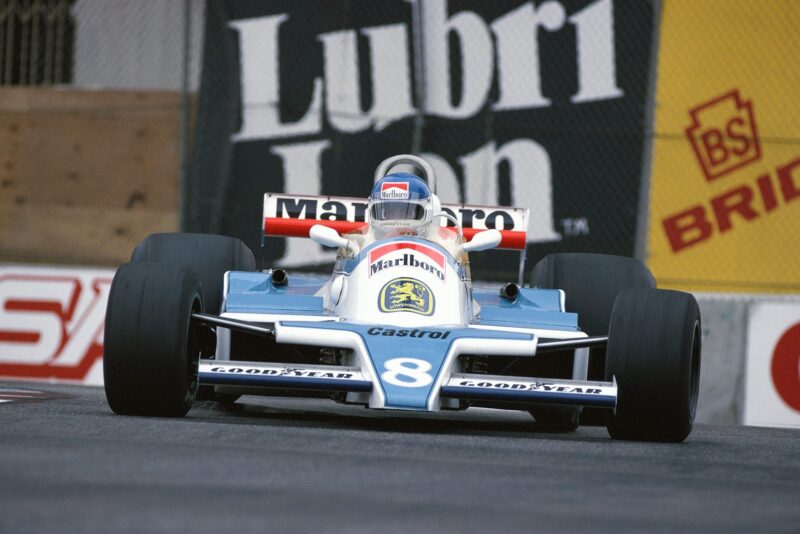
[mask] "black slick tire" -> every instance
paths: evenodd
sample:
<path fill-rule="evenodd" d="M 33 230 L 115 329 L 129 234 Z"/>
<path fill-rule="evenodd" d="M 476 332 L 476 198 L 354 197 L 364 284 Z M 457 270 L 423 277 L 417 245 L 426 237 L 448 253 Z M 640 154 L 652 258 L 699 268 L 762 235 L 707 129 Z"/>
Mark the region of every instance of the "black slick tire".
<path fill-rule="evenodd" d="M 560 289 L 565 290 L 565 311 L 578 313 L 579 327 L 590 336 L 604 335 L 608 333 L 610 319 L 616 296 L 621 290 L 629 288 L 656 288 L 656 283 L 654 277 L 643 263 L 633 258 L 601 254 L 579 253 L 561 253 L 548 255 L 536 264 L 531 273 L 530 282 L 532 287 Z"/>
<path fill-rule="evenodd" d="M 529 410 L 537 423 L 537 427 L 545 431 L 562 432 L 574 431 L 578 428 L 579 422 L 580 412 L 572 407 L 542 406 L 538 406 Z"/>
<path fill-rule="evenodd" d="M 155 262 L 190 266 L 198 273 L 203 289 L 203 299 L 206 312 L 220 314 L 224 279 L 223 274 L 228 271 L 255 271 L 255 259 L 249 248 L 240 240 L 232 237 L 207 234 L 181 233 L 161 233 L 149 235 L 134 248 L 130 262 Z"/>
<path fill-rule="evenodd" d="M 615 413 L 608 414 L 607 427 L 611 438 L 620 439 L 665 442 L 683 442 L 691 432 L 697 405 L 701 357 L 701 320 L 699 308 L 693 296 L 684 292 L 650 289 L 627 289 L 618 294 L 612 313 L 606 359 L 606 380 L 616 379 L 618 387 L 618 403 Z"/>
<path fill-rule="evenodd" d="M 191 233 L 161 233 L 150 235 L 140 242 L 132 251 L 131 262 L 155 262 L 191 266 L 199 276 L 203 290 L 202 297 L 205 309 L 209 313 L 217 314 L 221 313 L 224 279 L 224 273 L 228 271 L 255 271 L 255 261 L 252 251 L 239 239 L 227 236 Z M 238 395 L 215 393 L 213 385 L 200 386 L 197 397 L 198 400 L 232 403 L 238 399 Z"/>
<path fill-rule="evenodd" d="M 191 313 L 202 311 L 201 285 L 198 274 L 187 266 L 142 262 L 123 264 L 116 273 L 110 292 L 106 314 L 104 340 L 104 377 L 106 397 L 111 408 L 116 414 L 173 417 L 183 417 L 190 408 L 197 392 L 199 351 L 191 325 Z"/>

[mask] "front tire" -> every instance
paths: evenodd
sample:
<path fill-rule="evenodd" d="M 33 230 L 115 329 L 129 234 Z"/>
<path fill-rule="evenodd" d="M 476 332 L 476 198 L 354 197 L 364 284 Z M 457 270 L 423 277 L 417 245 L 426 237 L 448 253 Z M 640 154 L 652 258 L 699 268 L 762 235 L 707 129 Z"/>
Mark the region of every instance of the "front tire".
<path fill-rule="evenodd" d="M 612 314 L 606 357 L 606 380 L 616 379 L 618 386 L 618 403 L 615 412 L 608 415 L 607 428 L 611 438 L 618 439 L 669 442 L 683 442 L 691 432 L 698 398 L 701 354 L 701 320 L 699 308 L 693 296 L 684 292 L 650 289 L 627 289 L 618 294 Z"/>
<path fill-rule="evenodd" d="M 191 233 L 160 233 L 150 235 L 140 242 L 132 251 L 131 262 L 155 262 L 189 266 L 197 272 L 202 286 L 202 298 L 205 311 L 216 314 L 221 313 L 223 295 L 224 275 L 227 271 L 255 271 L 255 260 L 252 252 L 240 239 L 220 235 Z M 197 400 L 215 401 L 226 403 L 236 402 L 239 395 L 217 394 L 213 386 L 205 385 L 199 387 Z"/>
<path fill-rule="evenodd" d="M 199 345 L 192 329 L 191 313 L 202 311 L 201 284 L 196 271 L 185 266 L 144 262 L 123 264 L 115 275 L 110 292 L 106 314 L 104 341 L 104 381 L 107 400 L 112 410 L 117 414 L 173 417 L 183 417 L 188 411 L 194 401 L 198 386 Z"/>
<path fill-rule="evenodd" d="M 611 315 L 615 300 L 620 291 L 629 288 L 656 288 L 655 279 L 645 265 L 637 259 L 611 255 L 587 253 L 557 253 L 546 256 L 535 265 L 531 272 L 530 282 L 532 287 L 559 289 L 565 291 L 565 308 L 567 312 L 577 313 L 580 328 L 590 336 L 604 336 L 608 334 Z M 605 348 L 591 348 L 588 373 L 588 380 L 603 380 L 605 368 Z M 579 410 L 581 424 L 605 425 L 605 410 L 594 408 Z M 573 416 L 563 410 L 539 416 L 544 417 L 561 417 L 564 427 L 571 425 Z M 538 411 L 549 411 L 546 407 Z"/>

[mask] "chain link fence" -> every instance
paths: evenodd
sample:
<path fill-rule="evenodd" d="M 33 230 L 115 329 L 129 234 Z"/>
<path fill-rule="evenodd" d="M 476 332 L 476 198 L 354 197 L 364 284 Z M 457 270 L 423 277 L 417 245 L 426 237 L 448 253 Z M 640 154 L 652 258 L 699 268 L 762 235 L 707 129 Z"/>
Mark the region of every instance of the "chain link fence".
<path fill-rule="evenodd" d="M 187 229 L 237 235 L 253 247 L 260 245 L 254 222 L 260 220 L 260 197 L 264 191 L 366 197 L 371 187 L 372 173 L 381 159 L 397 153 L 421 153 L 437 168 L 442 201 L 475 205 L 512 205 L 529 209 L 528 257 L 534 260 L 556 251 L 607 252 L 631 256 L 635 253 L 653 28 L 656 10 L 652 2 L 614 2 L 610 0 L 577 0 L 548 2 L 461 0 L 421 2 L 352 0 L 336 3 L 274 1 L 259 3 L 217 1 L 207 4 L 206 51 L 186 223 Z M 276 242 L 266 248 L 270 263 L 316 268 L 326 257 L 311 245 Z M 474 272 L 513 277 L 517 267 L 516 257 L 499 251 L 475 259 Z"/>
<path fill-rule="evenodd" d="M 800 286 L 791 262 L 800 250 L 797 209 L 798 108 L 790 91 L 798 85 L 798 3 L 791 0 L 694 2 L 683 0 L 624 2 L 617 0 L 438 0 L 425 2 L 345 0 L 339 2 L 198 0 L 0 0 L 0 258 L 6 261 L 40 261 L 115 264 L 125 259 L 132 244 L 151 231 L 185 229 L 238 235 L 256 249 L 263 191 L 365 197 L 377 162 L 395 153 L 422 153 L 440 173 L 440 195 L 446 202 L 529 207 L 529 261 L 560 250 L 641 256 L 667 285 L 697 290 L 794 291 Z M 316 268 L 326 261 L 320 249 L 278 241 L 268 245 L 267 261 Z M 517 261 L 501 251 L 476 262 L 476 273 L 509 274 Z M 69 222 L 55 228 L 45 223 L 50 212 Z M 199 116 L 192 128 L 195 94 Z"/>
<path fill-rule="evenodd" d="M 438 25 L 448 30 L 450 89 L 436 75 L 435 54 L 421 53 L 422 72 L 434 80 L 422 85 L 426 90 L 422 150 L 440 156 L 439 169 L 459 185 L 451 194 L 452 200 L 475 204 L 521 205 L 531 210 L 530 259 L 534 261 L 552 252 L 595 252 L 634 256 L 646 124 L 653 26 L 657 11 L 654 2 L 503 2 L 480 0 L 468 2 L 450 2 L 446 13 L 423 9 L 421 34 L 430 33 L 429 43 L 442 38 Z M 487 54 L 482 59 L 495 73 L 490 83 L 479 83 L 481 47 L 470 39 L 478 30 L 477 19 L 466 19 L 466 13 L 478 13 L 485 26 L 484 35 L 492 40 L 493 56 Z M 482 101 L 478 95 L 481 89 L 487 92 Z M 475 21 L 475 30 L 467 23 Z"/>

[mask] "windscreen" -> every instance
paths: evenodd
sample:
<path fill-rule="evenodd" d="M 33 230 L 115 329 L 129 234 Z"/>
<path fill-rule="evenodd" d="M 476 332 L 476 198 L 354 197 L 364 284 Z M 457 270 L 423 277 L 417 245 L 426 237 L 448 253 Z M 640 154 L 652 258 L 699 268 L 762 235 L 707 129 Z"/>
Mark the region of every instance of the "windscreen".
<path fill-rule="evenodd" d="M 423 220 L 425 211 L 423 206 L 414 202 L 404 201 L 406 202 L 387 201 L 382 202 L 373 203 L 371 216 L 373 220 Z"/>

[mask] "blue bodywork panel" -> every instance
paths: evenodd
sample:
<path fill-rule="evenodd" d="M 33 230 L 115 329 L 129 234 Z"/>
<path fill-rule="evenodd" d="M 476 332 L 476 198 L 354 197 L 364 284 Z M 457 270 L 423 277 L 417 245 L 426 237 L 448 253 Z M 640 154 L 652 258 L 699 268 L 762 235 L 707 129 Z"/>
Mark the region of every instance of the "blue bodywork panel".
<path fill-rule="evenodd" d="M 263 313 L 297 315 L 325 315 L 323 298 L 314 295 L 326 282 L 328 277 L 292 276 L 288 284 L 282 285 L 273 285 L 270 273 L 232 271 L 227 274 L 228 280 L 228 289 L 224 303 L 223 312 L 234 313 Z"/>
<path fill-rule="evenodd" d="M 323 308 L 323 298 L 315 295 L 330 278 L 324 277 L 293 275 L 286 285 L 273 285 L 270 273 L 230 271 L 228 275 L 228 288 L 223 311 L 230 313 L 253 313 L 299 315 L 330 315 Z M 520 288 L 517 297 L 512 300 L 501 297 L 498 290 L 474 288 L 472 297 L 481 305 L 480 314 L 472 323 L 487 326 L 505 326 L 527 328 L 541 328 L 573 331 L 578 329 L 577 314 L 561 312 L 561 293 L 557 290 L 548 289 Z"/>
<path fill-rule="evenodd" d="M 384 325 L 364 325 L 336 322 L 281 321 L 283 325 L 302 328 L 338 330 L 344 330 L 357 333 L 363 340 L 377 374 L 380 385 L 386 396 L 386 407 L 416 410 L 426 410 L 428 401 L 438 378 L 445 366 L 443 364 L 453 342 L 460 338 L 533 340 L 533 336 L 529 334 L 502 332 L 464 328 L 414 328 L 388 327 Z M 404 362 L 401 358 L 410 358 L 427 363 L 430 367 L 426 369 L 417 367 L 411 362 Z M 416 386 L 414 376 L 427 377 Z M 406 385 L 394 385 L 398 381 L 404 382 Z M 392 365 L 386 365 L 393 359 Z"/>
<path fill-rule="evenodd" d="M 575 313 L 561 312 L 561 291 L 551 289 L 520 288 L 518 294 L 515 299 L 511 300 L 501 297 L 498 290 L 473 289 L 473 297 L 481 307 L 478 318 L 472 324 L 531 328 L 541 328 L 561 330 L 578 330 L 578 317 Z"/>
<path fill-rule="evenodd" d="M 317 330 L 346 330 L 359 336 L 378 379 L 371 387 L 380 387 L 385 399 L 385 408 L 427 411 L 437 393 L 435 389 L 444 369 L 449 368 L 446 361 L 455 341 L 461 338 L 534 341 L 534 335 L 527 333 L 480 329 L 456 326 L 404 327 L 381 324 L 360 324 L 336 321 L 331 312 L 324 309 L 324 298 L 318 295 L 330 277 L 292 275 L 285 285 L 273 285 L 270 272 L 243 272 L 233 271 L 228 273 L 223 311 L 227 313 L 245 313 L 278 315 L 281 325 Z M 561 291 L 546 289 L 520 288 L 514 300 L 501 297 L 498 289 L 473 288 L 473 297 L 480 306 L 479 315 L 472 321 L 474 325 L 574 331 L 578 329 L 576 314 L 561 312 Z M 313 321 L 291 320 L 293 315 L 328 317 L 332 320 Z M 301 387 L 300 378 L 290 377 L 296 387 Z M 277 383 L 275 377 L 269 377 L 270 384 Z M 226 384 L 232 380 L 231 376 L 225 376 Z M 310 386 L 321 383 L 316 378 Z M 341 388 L 343 382 L 337 381 L 335 385 Z"/>

